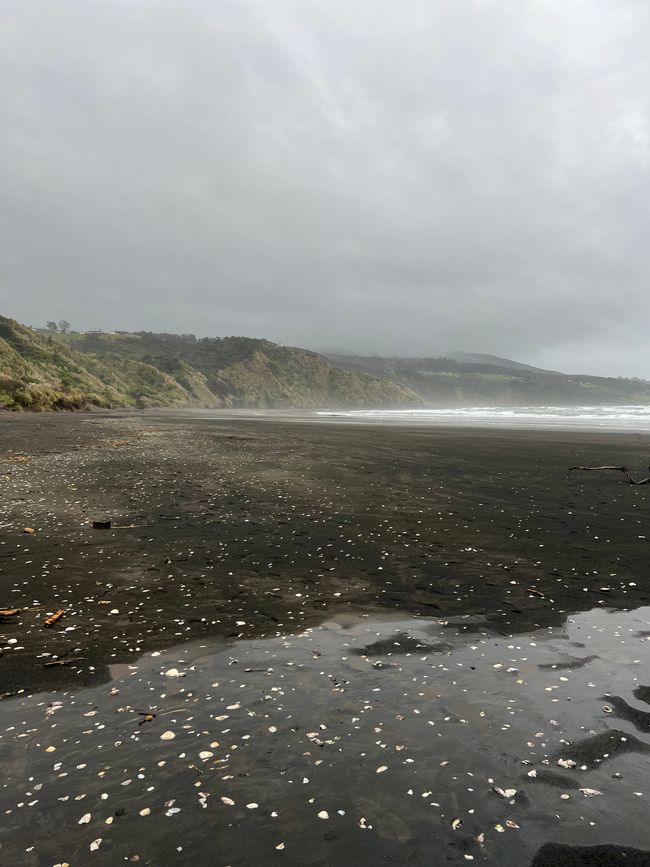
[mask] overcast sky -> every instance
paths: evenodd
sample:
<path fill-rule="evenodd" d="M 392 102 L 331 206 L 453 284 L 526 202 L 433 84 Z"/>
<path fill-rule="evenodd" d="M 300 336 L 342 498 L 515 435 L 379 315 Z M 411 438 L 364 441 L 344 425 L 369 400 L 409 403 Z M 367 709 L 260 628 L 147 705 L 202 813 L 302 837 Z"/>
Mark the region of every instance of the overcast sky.
<path fill-rule="evenodd" d="M 0 312 L 32 325 L 65 317 L 77 328 L 166 330 L 209 335 L 244 334 L 312 348 L 384 354 L 436 355 L 452 349 L 497 353 L 563 370 L 650 376 L 650 2 L 644 0 L 150 0 L 4 0 L 0 6 Z"/>

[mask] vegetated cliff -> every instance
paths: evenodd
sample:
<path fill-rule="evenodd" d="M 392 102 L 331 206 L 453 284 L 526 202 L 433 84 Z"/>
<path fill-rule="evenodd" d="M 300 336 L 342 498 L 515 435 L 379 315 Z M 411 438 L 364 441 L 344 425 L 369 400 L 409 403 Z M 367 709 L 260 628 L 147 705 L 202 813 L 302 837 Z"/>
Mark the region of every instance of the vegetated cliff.
<path fill-rule="evenodd" d="M 243 337 L 197 338 L 193 335 L 162 334 L 147 332 L 126 333 L 73 332 L 54 335 L 57 341 L 100 359 L 129 359 L 146 363 L 174 378 L 179 384 L 184 385 L 188 369 L 203 376 L 212 397 L 218 406 L 238 408 L 403 407 L 422 405 L 420 398 L 406 387 L 363 372 L 357 373 L 340 369 L 322 356 L 306 350 L 286 347 L 267 340 Z"/>
<path fill-rule="evenodd" d="M 122 406 L 126 407 L 162 405 L 177 406 L 199 405 L 211 395 L 202 376 L 189 368 L 184 373 L 184 382 L 179 381 L 151 365 L 126 358 L 101 359 L 72 349 L 55 340 L 52 336 L 33 330 L 0 315 L 0 407 L 12 409 L 51 410 L 60 409 L 75 409 L 93 405 L 100 407 Z"/>
<path fill-rule="evenodd" d="M 271 407 L 302 408 L 360 406 L 418 406 L 421 400 L 405 387 L 370 375 L 342 370 L 317 354 L 250 338 L 218 338 L 197 340 L 193 335 L 164 335 L 145 333 L 49 333 L 31 329 L 5 317 L 0 317 L 0 408 L 41 410 L 72 409 L 89 406 L 108 407 L 174 406 L 179 407 Z"/>
<path fill-rule="evenodd" d="M 610 378 L 579 374 L 571 375 L 534 368 L 499 358 L 499 364 L 455 361 L 449 358 L 406 358 L 394 357 L 327 355 L 330 361 L 343 369 L 371 374 L 378 377 L 384 376 L 416 392 L 428 407 L 478 406 L 604 405 L 609 404 L 650 404 L 650 382 L 638 379 Z"/>

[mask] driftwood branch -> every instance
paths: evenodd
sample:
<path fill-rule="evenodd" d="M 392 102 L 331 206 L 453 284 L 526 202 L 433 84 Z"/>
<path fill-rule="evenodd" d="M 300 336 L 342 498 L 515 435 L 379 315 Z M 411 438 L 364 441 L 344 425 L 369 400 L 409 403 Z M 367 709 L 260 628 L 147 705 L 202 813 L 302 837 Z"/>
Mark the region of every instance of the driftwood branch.
<path fill-rule="evenodd" d="M 569 471 L 579 470 L 584 471 L 606 471 L 613 470 L 622 472 L 625 476 L 628 482 L 633 485 L 641 485 L 650 484 L 650 477 L 638 480 L 635 480 L 630 474 L 626 466 L 575 466 L 569 467 Z"/>

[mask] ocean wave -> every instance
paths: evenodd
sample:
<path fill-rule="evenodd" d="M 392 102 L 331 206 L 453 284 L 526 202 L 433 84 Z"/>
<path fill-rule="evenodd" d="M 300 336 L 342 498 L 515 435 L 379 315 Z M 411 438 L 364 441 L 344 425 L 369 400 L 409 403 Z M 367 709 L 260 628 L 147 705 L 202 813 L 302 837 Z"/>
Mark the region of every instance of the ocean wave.
<path fill-rule="evenodd" d="M 554 406 L 476 407 L 396 410 L 358 410 L 320 411 L 315 414 L 322 417 L 341 418 L 381 422 L 415 422 L 419 423 L 488 426 L 554 427 L 650 431 L 650 406 L 638 405 L 619 406 L 607 405 L 603 406 Z"/>

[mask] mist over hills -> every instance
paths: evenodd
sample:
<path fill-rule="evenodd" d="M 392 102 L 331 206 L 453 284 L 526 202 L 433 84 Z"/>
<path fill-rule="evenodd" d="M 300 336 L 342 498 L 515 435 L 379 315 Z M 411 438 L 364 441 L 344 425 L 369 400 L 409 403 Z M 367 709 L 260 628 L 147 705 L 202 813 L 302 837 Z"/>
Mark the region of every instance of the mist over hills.
<path fill-rule="evenodd" d="M 454 357 L 410 358 L 324 354 L 247 337 L 197 338 L 193 335 L 140 332 L 61 332 L 30 328 L 0 316 L 0 408 L 46 410 L 98 407 L 311 408 L 390 408 L 519 405 L 650 404 L 650 383 L 641 380 L 575 375 L 546 371 L 503 358 L 469 353 L 453 353 Z"/>
<path fill-rule="evenodd" d="M 574 375 L 545 370 L 495 356 L 458 352 L 452 357 L 414 358 L 342 355 L 326 355 L 332 362 L 350 371 L 384 377 L 401 384 L 418 394 L 426 406 L 512 406 L 642 404 L 650 404 L 650 382 L 638 379 L 610 378 L 578 374 Z"/>
<path fill-rule="evenodd" d="M 506 358 L 489 354 L 458 351 L 448 353 L 444 353 L 442 357 L 463 363 L 470 364 L 495 366 L 513 370 L 525 370 L 543 373 L 558 373 L 558 371 L 551 371 L 521 362 Z"/>

